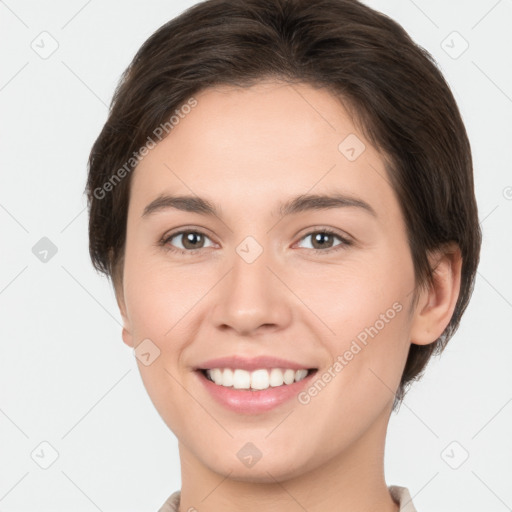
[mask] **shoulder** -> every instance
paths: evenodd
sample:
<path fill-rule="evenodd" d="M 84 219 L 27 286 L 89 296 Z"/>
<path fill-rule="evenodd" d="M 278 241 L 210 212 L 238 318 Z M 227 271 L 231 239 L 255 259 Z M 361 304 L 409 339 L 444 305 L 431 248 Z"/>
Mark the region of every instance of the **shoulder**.
<path fill-rule="evenodd" d="M 417 512 L 412 502 L 412 499 L 407 488 L 393 485 L 388 488 L 392 497 L 400 506 L 400 512 Z M 165 502 L 159 509 L 158 512 L 178 512 L 180 497 L 180 491 L 175 491 Z"/>
<path fill-rule="evenodd" d="M 173 493 L 158 510 L 158 512 L 178 512 L 179 508 L 180 496 L 180 491 L 178 490 Z"/>
<path fill-rule="evenodd" d="M 399 512 L 417 512 L 412 501 L 410 494 L 407 488 L 399 486 L 393 485 L 388 487 L 390 493 L 392 497 L 397 503 L 400 507 Z"/>

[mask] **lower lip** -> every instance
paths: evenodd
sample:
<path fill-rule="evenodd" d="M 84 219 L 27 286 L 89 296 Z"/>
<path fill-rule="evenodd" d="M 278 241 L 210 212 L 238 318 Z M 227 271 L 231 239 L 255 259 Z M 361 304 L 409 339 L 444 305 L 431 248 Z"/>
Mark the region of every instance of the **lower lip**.
<path fill-rule="evenodd" d="M 269 411 L 297 396 L 300 391 L 310 382 L 316 371 L 311 372 L 302 380 L 289 385 L 284 385 L 276 387 L 270 387 L 264 390 L 242 390 L 218 385 L 211 381 L 200 371 L 196 371 L 202 383 L 218 403 L 235 412 L 246 414 L 255 414 Z"/>

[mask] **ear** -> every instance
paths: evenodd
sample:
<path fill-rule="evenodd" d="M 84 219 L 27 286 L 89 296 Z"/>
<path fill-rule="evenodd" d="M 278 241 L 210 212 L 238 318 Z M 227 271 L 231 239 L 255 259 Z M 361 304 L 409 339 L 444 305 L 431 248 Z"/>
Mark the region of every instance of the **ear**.
<path fill-rule="evenodd" d="M 132 348 L 134 347 L 133 336 L 131 330 L 131 326 L 129 318 L 127 313 L 125 300 L 124 299 L 124 292 L 122 283 L 118 283 L 120 284 L 114 285 L 114 289 L 117 303 L 120 311 L 123 323 L 122 334 L 122 338 L 124 343 L 128 346 Z"/>
<path fill-rule="evenodd" d="M 419 345 L 425 345 L 435 342 L 441 335 L 451 320 L 460 291 L 462 259 L 460 250 L 457 244 L 452 243 L 445 246 L 434 254 L 429 255 L 430 264 L 434 275 L 434 283 L 421 291 L 417 303 L 411 328 L 411 343 Z"/>

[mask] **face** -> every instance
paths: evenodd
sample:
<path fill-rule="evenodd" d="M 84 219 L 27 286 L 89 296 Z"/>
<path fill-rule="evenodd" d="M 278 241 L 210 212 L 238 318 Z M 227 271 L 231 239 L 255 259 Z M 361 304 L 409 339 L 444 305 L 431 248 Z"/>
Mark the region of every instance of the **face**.
<path fill-rule="evenodd" d="M 383 158 L 358 131 L 340 102 L 324 89 L 270 82 L 244 89 L 224 87 L 206 90 L 196 96 L 197 104 L 141 161 L 132 177 L 120 306 L 125 324 L 123 341 L 146 355 L 137 359 L 144 385 L 159 414 L 180 441 L 180 453 L 195 465 L 239 479 L 263 482 L 297 476 L 357 450 L 361 457 L 374 450 L 383 436 L 409 349 L 413 316 L 409 313 L 415 281 L 405 224 L 385 170 Z M 201 369 L 211 369 L 219 384 L 209 381 Z M 277 385 L 283 380 L 297 378 L 297 383 Z M 240 389 L 247 384 L 267 389 Z M 227 368 L 235 370 L 232 382 Z"/>

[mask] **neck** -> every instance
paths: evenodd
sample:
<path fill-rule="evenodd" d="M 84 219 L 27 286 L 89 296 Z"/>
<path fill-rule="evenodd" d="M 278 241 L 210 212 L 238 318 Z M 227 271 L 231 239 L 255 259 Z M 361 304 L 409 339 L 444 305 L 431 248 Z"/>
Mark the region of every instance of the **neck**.
<path fill-rule="evenodd" d="M 300 510 L 311 512 L 366 512 L 370 510 L 379 510 L 379 512 L 398 512 L 399 508 L 390 495 L 384 479 L 384 446 L 389 415 L 389 411 L 384 411 L 383 415 L 357 440 L 351 446 L 341 453 L 337 454 L 320 465 L 291 477 L 280 479 L 278 474 L 273 474 L 271 468 L 263 472 L 266 476 L 257 481 L 244 481 L 233 478 L 232 471 L 221 474 L 206 466 L 186 447 L 179 443 L 182 482 L 180 506 L 180 512 L 206 510 L 210 512 L 233 512 L 243 510 L 247 512 L 257 512 L 264 510 L 271 512 L 296 512 Z"/>

